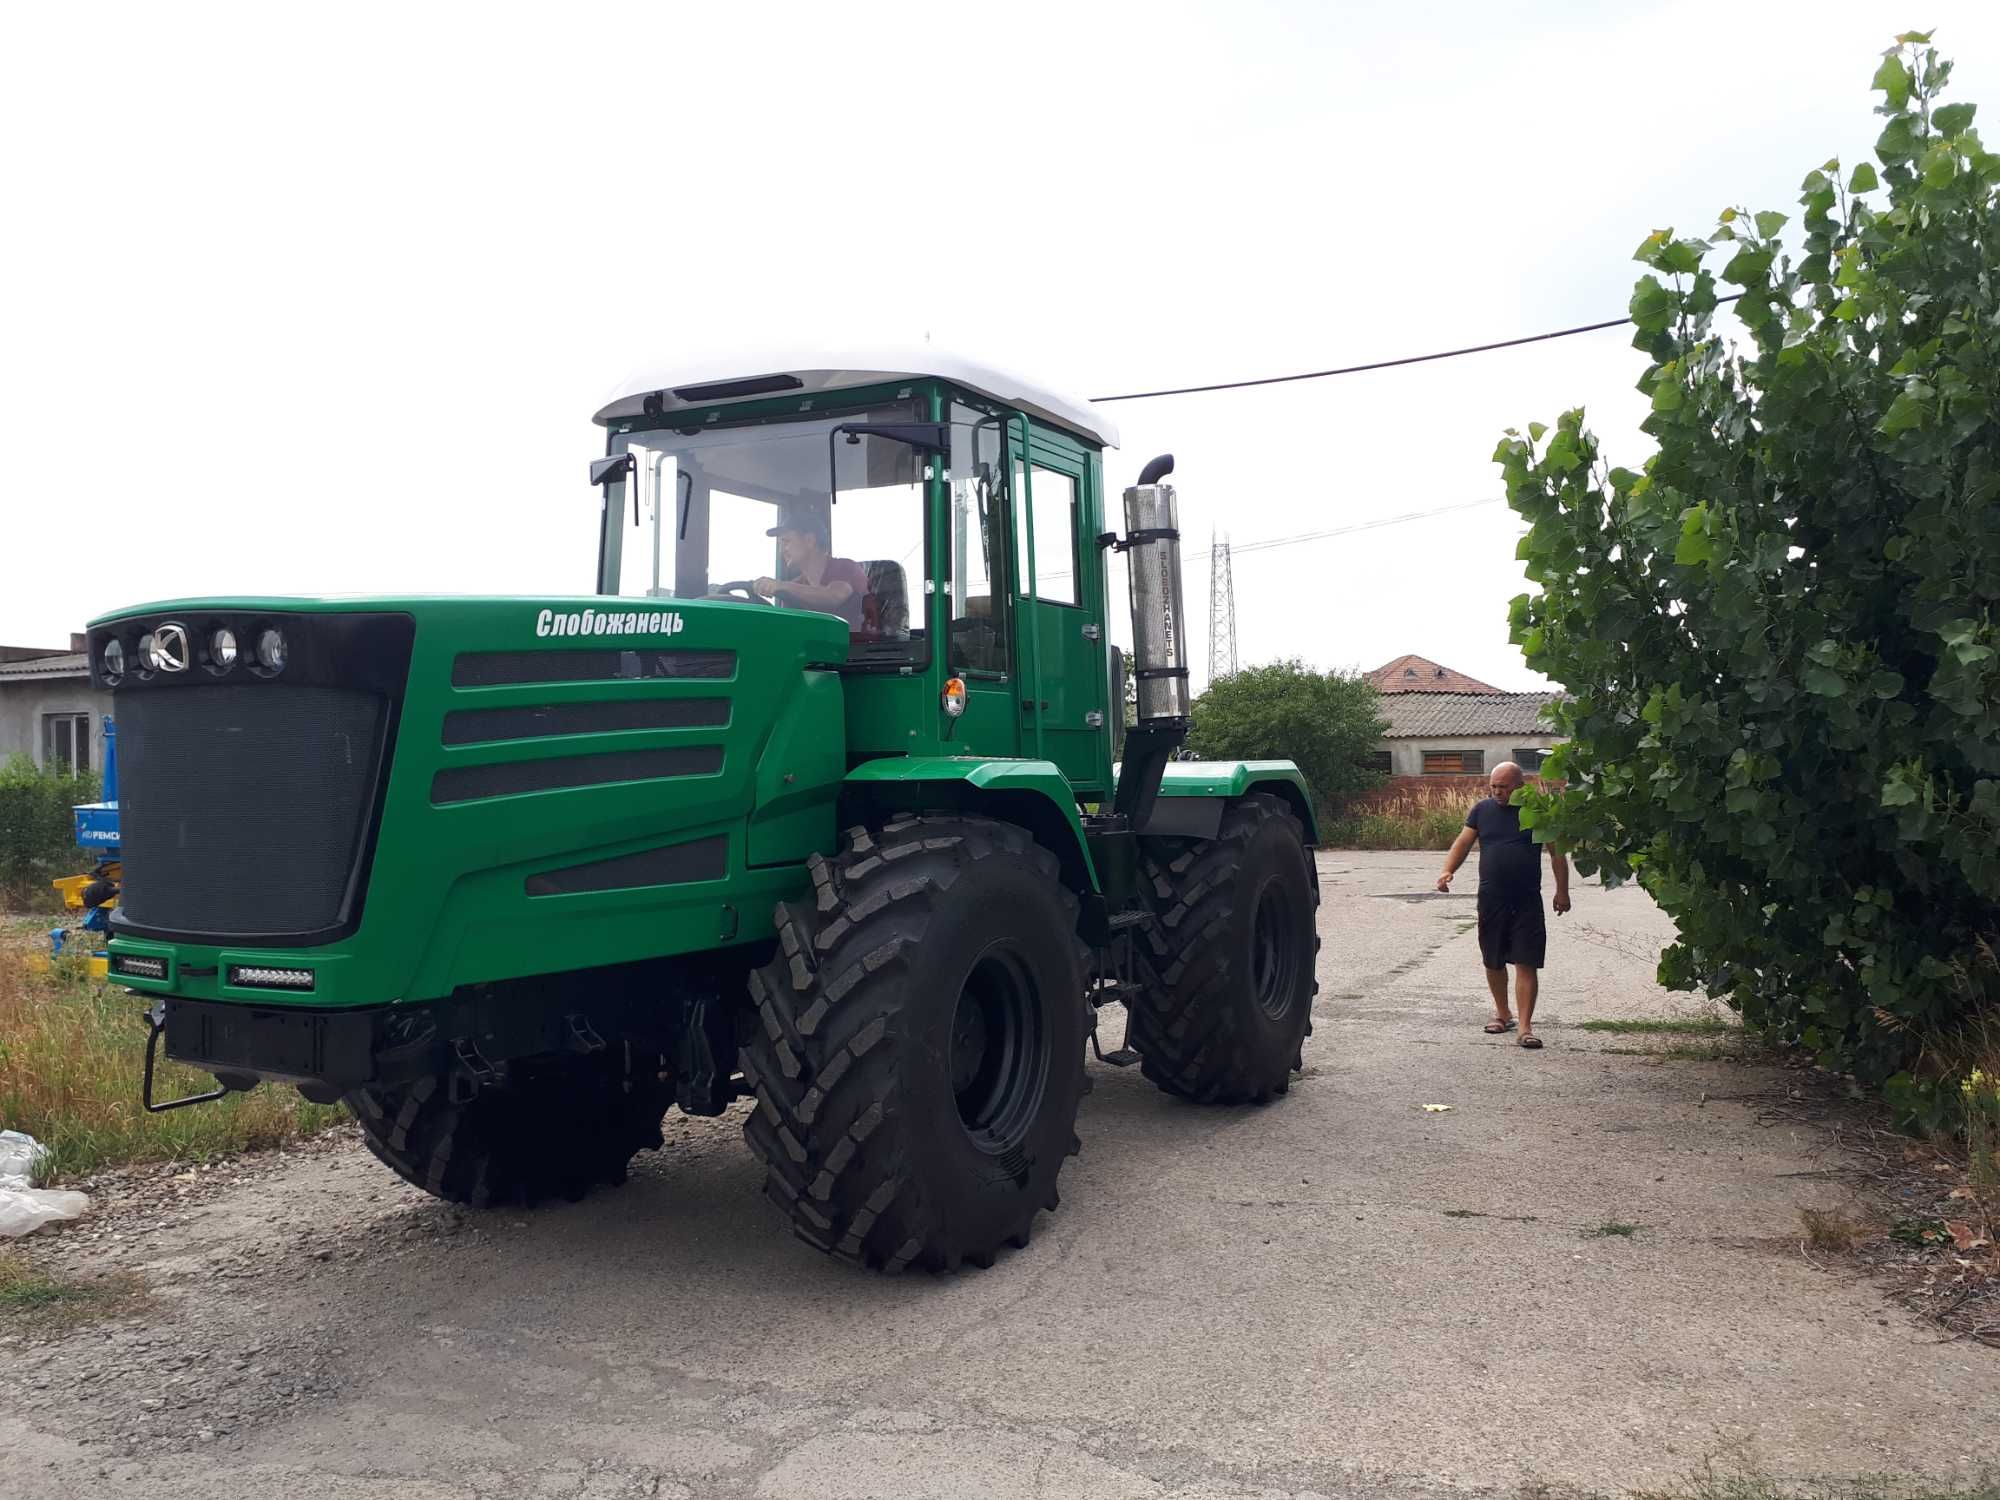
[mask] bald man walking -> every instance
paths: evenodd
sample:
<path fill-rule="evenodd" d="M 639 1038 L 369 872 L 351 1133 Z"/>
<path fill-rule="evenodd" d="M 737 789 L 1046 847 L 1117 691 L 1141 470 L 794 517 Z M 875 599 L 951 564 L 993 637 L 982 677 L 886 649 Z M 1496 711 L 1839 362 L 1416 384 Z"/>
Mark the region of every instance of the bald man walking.
<path fill-rule="evenodd" d="M 1518 1012 L 1519 1046 L 1537 1050 L 1544 1044 L 1531 1028 L 1540 971 L 1546 955 L 1546 928 L 1540 906 L 1542 848 L 1520 824 L 1519 809 L 1511 800 L 1526 778 L 1517 763 L 1504 762 L 1494 767 L 1489 778 L 1490 796 L 1476 803 L 1448 853 L 1436 889 L 1448 893 L 1451 881 L 1476 841 L 1479 846 L 1478 937 L 1495 1015 L 1483 1028 L 1496 1036 L 1514 1029 Z M 1560 916 L 1570 910 L 1567 860 L 1551 846 L 1547 848 L 1554 875 L 1553 911 Z M 1507 967 L 1514 970 L 1514 1005 L 1510 1011 Z"/>

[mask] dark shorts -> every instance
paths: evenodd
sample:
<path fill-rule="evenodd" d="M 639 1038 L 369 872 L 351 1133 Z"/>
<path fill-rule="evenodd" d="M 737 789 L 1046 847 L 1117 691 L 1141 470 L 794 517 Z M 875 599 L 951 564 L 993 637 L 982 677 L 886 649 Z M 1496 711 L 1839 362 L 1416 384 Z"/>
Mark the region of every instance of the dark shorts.
<path fill-rule="evenodd" d="M 1546 951 L 1546 927 L 1538 892 L 1532 904 L 1481 903 L 1478 912 L 1478 936 L 1484 967 L 1499 970 L 1509 965 L 1522 965 L 1538 969 L 1544 966 Z"/>

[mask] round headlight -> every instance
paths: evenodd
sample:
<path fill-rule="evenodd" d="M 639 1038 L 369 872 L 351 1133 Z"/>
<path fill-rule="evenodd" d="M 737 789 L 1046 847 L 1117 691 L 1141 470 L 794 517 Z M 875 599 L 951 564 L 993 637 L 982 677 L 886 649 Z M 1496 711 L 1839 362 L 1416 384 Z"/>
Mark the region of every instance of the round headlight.
<path fill-rule="evenodd" d="M 101 658 L 101 668 L 105 677 L 112 679 L 122 676 L 125 669 L 125 653 L 121 642 L 114 638 L 105 645 Z"/>
<path fill-rule="evenodd" d="M 138 653 L 141 665 L 149 670 L 159 670 L 161 662 L 154 636 L 150 631 L 142 635 L 138 643 Z"/>
<path fill-rule="evenodd" d="M 226 671 L 234 665 L 238 655 L 238 645 L 233 631 L 226 627 L 219 627 L 209 636 L 208 647 L 210 663 L 219 670 Z"/>
<path fill-rule="evenodd" d="M 258 637 L 256 648 L 257 661 L 267 670 L 275 673 L 283 669 L 288 658 L 288 647 L 283 635 L 277 628 L 267 628 Z"/>

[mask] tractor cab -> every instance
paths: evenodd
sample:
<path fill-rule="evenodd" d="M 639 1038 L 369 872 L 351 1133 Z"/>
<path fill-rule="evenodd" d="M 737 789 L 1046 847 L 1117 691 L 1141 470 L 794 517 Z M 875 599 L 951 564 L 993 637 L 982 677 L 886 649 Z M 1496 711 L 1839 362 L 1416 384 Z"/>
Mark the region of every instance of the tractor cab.
<path fill-rule="evenodd" d="M 1113 754 L 1102 689 L 1109 667 L 1099 534 L 1104 530 L 1100 450 L 1117 442 L 1116 428 L 1092 409 L 999 372 L 926 352 L 918 358 L 805 362 L 752 377 L 667 376 L 639 379 L 596 414 L 608 433 L 607 456 L 592 467 L 604 491 L 598 591 L 627 598 L 721 601 L 749 609 L 832 613 L 847 625 L 848 651 L 834 667 L 846 678 L 850 753 L 1030 756 L 1053 761 L 1083 793 L 1108 795 Z"/>

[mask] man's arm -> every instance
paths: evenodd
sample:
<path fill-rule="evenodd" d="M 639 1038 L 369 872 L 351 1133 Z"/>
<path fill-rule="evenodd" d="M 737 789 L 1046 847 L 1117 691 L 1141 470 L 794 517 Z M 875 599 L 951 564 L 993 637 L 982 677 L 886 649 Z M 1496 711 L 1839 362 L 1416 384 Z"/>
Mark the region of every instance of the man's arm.
<path fill-rule="evenodd" d="M 1569 869 L 1566 857 L 1551 844 L 1549 851 L 1554 877 L 1555 888 L 1552 905 L 1556 914 L 1565 914 L 1572 908 L 1568 889 Z"/>
<path fill-rule="evenodd" d="M 1444 866 L 1436 885 L 1438 892 L 1449 893 L 1450 882 L 1476 842 L 1478 836 L 1476 830 L 1469 825 L 1462 829 L 1447 854 Z"/>
<path fill-rule="evenodd" d="M 760 579 L 757 583 L 758 592 L 779 597 L 796 604 L 819 610 L 836 610 L 854 596 L 854 586 L 846 580 L 827 581 L 817 585 L 797 580 L 787 581 Z"/>

